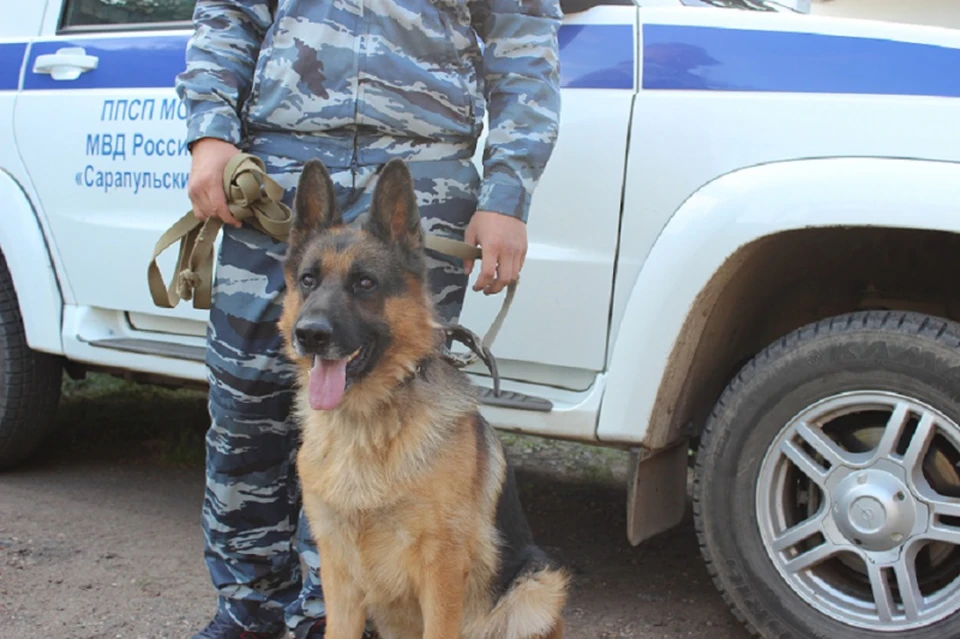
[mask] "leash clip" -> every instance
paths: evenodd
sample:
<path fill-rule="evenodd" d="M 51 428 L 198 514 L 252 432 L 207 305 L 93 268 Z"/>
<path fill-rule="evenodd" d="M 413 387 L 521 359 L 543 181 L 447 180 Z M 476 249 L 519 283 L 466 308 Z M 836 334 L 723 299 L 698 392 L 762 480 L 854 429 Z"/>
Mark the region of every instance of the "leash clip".
<path fill-rule="evenodd" d="M 451 339 L 461 343 L 469 348 L 471 353 L 467 355 L 462 355 L 451 352 L 445 345 L 442 356 L 457 368 L 463 368 L 474 363 L 479 359 L 484 363 L 490 372 L 493 379 L 493 391 L 495 397 L 499 397 L 501 392 L 500 387 L 500 378 L 496 359 L 490 350 L 476 334 L 459 324 L 448 324 L 443 326 L 444 333 Z"/>

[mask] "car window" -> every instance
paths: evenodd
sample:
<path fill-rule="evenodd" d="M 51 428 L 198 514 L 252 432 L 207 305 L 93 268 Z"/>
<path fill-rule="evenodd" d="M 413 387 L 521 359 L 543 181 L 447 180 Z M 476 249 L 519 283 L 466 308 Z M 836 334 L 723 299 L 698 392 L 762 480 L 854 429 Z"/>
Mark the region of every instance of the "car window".
<path fill-rule="evenodd" d="M 92 27 L 117 28 L 130 27 L 159 26 L 163 24 L 189 22 L 192 17 L 195 0 L 66 0 L 60 29 L 71 30 L 87 30 Z"/>

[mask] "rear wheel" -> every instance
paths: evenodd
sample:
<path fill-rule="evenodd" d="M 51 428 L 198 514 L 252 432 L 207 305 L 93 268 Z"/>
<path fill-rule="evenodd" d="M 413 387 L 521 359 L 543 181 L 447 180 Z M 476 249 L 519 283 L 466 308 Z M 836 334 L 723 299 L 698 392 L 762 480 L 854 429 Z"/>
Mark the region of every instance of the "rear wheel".
<path fill-rule="evenodd" d="M 716 584 L 737 616 L 762 637 L 839 639 L 873 637 L 921 639 L 960 636 L 960 379 L 960 324 L 917 314 L 870 312 L 843 316 L 808 326 L 776 343 L 750 362 L 724 392 L 705 428 L 696 466 L 695 513 L 702 550 Z"/>
<path fill-rule="evenodd" d="M 45 437 L 52 429 L 60 394 L 62 375 L 61 361 L 59 357 L 31 350 L 27 344 L 18 301 L 5 260 L 0 253 L 0 469 L 10 468 L 23 461 L 39 447 Z"/>

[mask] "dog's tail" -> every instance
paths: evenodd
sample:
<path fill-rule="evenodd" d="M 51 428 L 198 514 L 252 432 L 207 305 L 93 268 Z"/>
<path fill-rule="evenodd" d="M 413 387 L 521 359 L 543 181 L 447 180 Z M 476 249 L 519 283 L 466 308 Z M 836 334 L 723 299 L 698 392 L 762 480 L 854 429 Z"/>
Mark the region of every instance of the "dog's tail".
<path fill-rule="evenodd" d="M 534 639 L 563 639 L 564 633 L 564 622 L 562 617 L 557 620 L 556 624 L 548 634 L 542 635 Z"/>
<path fill-rule="evenodd" d="M 489 639 L 561 639 L 563 633 L 562 612 L 566 603 L 568 586 L 570 579 L 568 573 L 562 569 L 544 566 L 538 570 L 526 573 L 519 577 L 501 597 L 487 617 L 488 631 L 485 636 Z"/>

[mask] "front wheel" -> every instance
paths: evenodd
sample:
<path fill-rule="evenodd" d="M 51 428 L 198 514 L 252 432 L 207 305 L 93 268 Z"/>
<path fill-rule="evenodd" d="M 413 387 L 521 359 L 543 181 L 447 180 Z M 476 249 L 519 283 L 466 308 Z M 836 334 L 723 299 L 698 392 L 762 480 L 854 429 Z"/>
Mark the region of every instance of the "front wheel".
<path fill-rule="evenodd" d="M 2 254 L 0 254 L 0 470 L 11 468 L 25 460 L 40 447 L 44 439 L 54 427 L 54 419 L 60 395 L 62 372 L 60 357 L 32 350 L 27 343 L 17 297 L 11 277 Z"/>
<path fill-rule="evenodd" d="M 771 346 L 751 361 L 725 390 L 705 428 L 697 459 L 694 498 L 695 517 L 701 548 L 714 581 L 737 617 L 765 639 L 850 638 L 932 639 L 960 636 L 960 406 L 960 324 L 914 313 L 867 312 L 845 315 L 805 327 Z"/>

